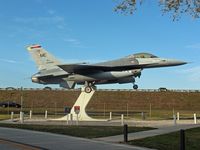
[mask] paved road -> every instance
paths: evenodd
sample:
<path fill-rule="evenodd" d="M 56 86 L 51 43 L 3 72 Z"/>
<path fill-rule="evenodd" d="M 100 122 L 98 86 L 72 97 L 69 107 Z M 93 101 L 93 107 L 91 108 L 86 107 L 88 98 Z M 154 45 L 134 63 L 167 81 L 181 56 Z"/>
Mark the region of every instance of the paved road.
<path fill-rule="evenodd" d="M 123 140 L 123 135 L 114 136 L 102 138 L 98 138 L 94 140 L 85 139 L 81 138 L 77 138 L 69 136 L 41 132 L 25 130 L 20 129 L 4 128 L 0 128 L 0 150 L 20 150 L 24 149 L 29 150 L 48 149 L 57 150 L 61 149 L 76 150 L 82 149 L 93 150 L 93 149 L 98 150 L 102 149 L 105 150 L 123 150 L 121 149 L 145 150 L 146 148 L 135 147 L 121 144 L 114 144 Z M 130 126 L 134 125 L 135 126 L 147 125 L 148 126 L 158 127 L 159 129 L 152 130 L 139 132 L 135 133 L 129 133 L 129 140 L 131 140 L 143 138 L 158 135 L 172 132 L 177 131 L 181 129 L 187 129 L 195 127 L 200 127 L 200 124 L 195 125 L 190 121 L 179 121 L 175 127 L 172 122 L 171 120 L 167 121 L 141 121 L 127 122 Z M 66 122 L 49 122 L 39 121 L 34 124 L 48 124 L 66 125 Z M 98 122 L 98 123 L 94 122 L 94 123 L 83 122 L 83 124 L 87 124 L 92 125 L 96 124 L 101 125 L 105 125 L 105 123 Z M 107 125 L 118 125 L 118 122 L 107 122 Z M 3 121 L 6 123 L 12 123 L 9 121 Z M 33 122 L 26 121 L 27 125 L 28 124 Z M 14 123 L 16 122 L 11 122 Z"/>
<path fill-rule="evenodd" d="M 192 124 L 188 125 L 177 125 L 165 127 L 157 129 L 145 131 L 133 133 L 129 133 L 128 135 L 128 139 L 131 140 L 140 139 L 148 137 L 150 137 L 158 135 L 165 134 L 173 132 L 178 131 L 181 129 L 188 129 L 198 127 L 200 127 L 200 124 Z M 115 136 L 111 136 L 109 137 L 97 138 L 97 140 L 99 140 L 109 142 L 117 142 L 121 141 L 121 140 L 123 137 L 123 135 L 119 135 Z"/>
<path fill-rule="evenodd" d="M 39 150 L 43 149 L 39 147 L 35 147 L 30 145 L 20 143 L 7 140 L 1 139 L 0 140 L 0 149 L 3 150 Z"/>
<path fill-rule="evenodd" d="M 1 139 L 5 139 L 4 143 L 0 143 L 0 149 L 13 150 L 14 144 L 21 144 L 21 146 L 28 146 L 30 147 L 25 149 L 31 149 L 29 150 L 35 149 L 39 149 L 60 150 L 65 150 L 63 149 L 72 150 L 84 150 L 82 149 L 89 150 L 125 150 L 123 149 L 130 150 L 145 150 L 145 148 L 135 147 L 121 144 L 107 143 L 100 141 L 86 139 L 73 137 L 69 136 L 55 134 L 42 132 L 25 130 L 20 129 L 6 128 L 0 127 L 0 137 Z M 6 141 L 8 140 L 12 143 L 6 145 L 5 141 Z M 16 147 L 16 149 L 22 149 L 24 148 Z"/>

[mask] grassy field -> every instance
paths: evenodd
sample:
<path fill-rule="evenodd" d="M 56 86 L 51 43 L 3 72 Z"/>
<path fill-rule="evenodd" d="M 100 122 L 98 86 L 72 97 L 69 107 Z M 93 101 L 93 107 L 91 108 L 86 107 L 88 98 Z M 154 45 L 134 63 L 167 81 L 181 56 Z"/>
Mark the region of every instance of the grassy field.
<path fill-rule="evenodd" d="M 23 129 L 33 130 L 38 131 L 54 133 L 67 135 L 79 137 L 90 138 L 94 138 L 110 136 L 122 134 L 123 132 L 123 127 L 105 126 L 71 126 L 45 125 L 35 125 L 17 124 L 6 124 L 0 123 L 0 127 L 18 128 Z M 150 130 L 154 128 L 144 127 L 129 127 L 129 133 L 133 132 L 137 132 L 141 131 Z"/>
<path fill-rule="evenodd" d="M 100 115 L 96 117 L 109 118 L 109 112 L 113 112 L 113 117 L 120 117 L 123 113 L 125 117 L 128 113 L 128 118 L 132 118 L 141 119 L 141 112 L 145 112 L 146 116 L 146 119 L 150 120 L 159 119 L 172 119 L 173 113 L 180 112 L 180 118 L 192 118 L 194 112 L 195 113 L 200 114 L 200 105 L 199 100 L 200 96 L 200 92 L 170 92 L 172 91 L 164 92 L 152 92 L 130 91 L 97 91 L 92 98 L 88 105 L 86 109 L 87 112 L 99 112 Z M 21 102 L 21 96 L 23 96 L 23 110 L 27 114 L 29 113 L 29 109 L 33 111 L 33 115 L 36 114 L 44 115 L 45 110 L 48 110 L 48 113 L 56 116 L 58 114 L 64 114 L 64 106 L 72 107 L 79 95 L 81 91 L 47 91 L 43 90 L 23 91 L 23 92 L 19 90 L 11 91 L 0 90 L 0 102 L 9 100 L 14 101 L 20 104 Z M 19 114 L 20 109 L 14 108 L 0 108 L 0 114 L 7 114 L 13 110 L 15 114 Z"/>
<path fill-rule="evenodd" d="M 0 120 L 3 120 L 10 119 L 10 115 L 6 114 L 0 114 Z"/>
<path fill-rule="evenodd" d="M 180 133 L 178 132 L 173 132 L 173 133 L 162 135 L 146 138 L 143 139 L 130 141 L 129 144 L 134 145 L 140 146 L 157 149 L 160 150 L 177 150 L 179 149 Z M 186 138 L 186 150 L 199 150 L 200 148 L 200 127 L 196 128 L 194 128 L 192 129 L 186 130 L 185 134 Z"/>
<path fill-rule="evenodd" d="M 191 110 L 195 111 L 199 110 L 200 106 L 199 100 L 200 92 L 151 92 L 129 91 L 97 91 L 92 98 L 87 108 L 89 110 L 113 110 L 111 111 L 118 110 L 126 110 L 127 108 L 130 110 L 135 110 L 142 109 L 149 110 L 151 105 L 152 110 L 163 110 L 161 109 L 170 110 L 174 109 L 177 110 Z M 38 108 L 45 108 L 43 109 L 52 108 L 64 108 L 64 106 L 72 106 L 79 95 L 81 91 L 43 91 L 45 90 L 39 91 L 23 91 L 23 93 L 17 90 L 15 91 L 6 91 L 0 90 L 0 101 L 6 101 L 11 100 L 16 102 L 20 104 L 21 97 L 23 94 L 23 108 L 29 108 L 33 109 Z"/>

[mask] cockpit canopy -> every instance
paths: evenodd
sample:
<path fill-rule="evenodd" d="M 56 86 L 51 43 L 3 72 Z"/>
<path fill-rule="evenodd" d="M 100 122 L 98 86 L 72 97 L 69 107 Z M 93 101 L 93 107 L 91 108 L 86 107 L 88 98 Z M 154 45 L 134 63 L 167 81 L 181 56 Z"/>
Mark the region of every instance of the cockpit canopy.
<path fill-rule="evenodd" d="M 130 55 L 129 54 L 128 58 L 158 58 L 158 57 L 149 53 L 138 53 Z"/>

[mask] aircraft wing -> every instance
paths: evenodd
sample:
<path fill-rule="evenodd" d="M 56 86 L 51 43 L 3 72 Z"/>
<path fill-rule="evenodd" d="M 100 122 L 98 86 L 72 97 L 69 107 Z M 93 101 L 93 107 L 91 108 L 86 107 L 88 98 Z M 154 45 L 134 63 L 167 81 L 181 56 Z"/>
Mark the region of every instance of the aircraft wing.
<path fill-rule="evenodd" d="M 62 68 L 64 70 L 69 73 L 85 74 L 90 73 L 110 71 L 120 71 L 136 69 L 142 69 L 148 67 L 149 64 L 137 64 L 127 65 L 115 66 L 111 66 L 95 65 L 78 64 L 65 64 L 61 65 L 58 65 L 58 67 Z"/>

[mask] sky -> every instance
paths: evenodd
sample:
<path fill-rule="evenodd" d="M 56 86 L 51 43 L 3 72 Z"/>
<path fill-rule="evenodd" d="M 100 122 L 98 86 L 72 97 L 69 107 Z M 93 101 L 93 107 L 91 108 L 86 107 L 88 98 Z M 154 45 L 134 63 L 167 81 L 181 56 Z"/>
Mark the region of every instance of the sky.
<path fill-rule="evenodd" d="M 37 67 L 26 50 L 26 46 L 33 44 L 39 44 L 59 59 L 65 63 L 88 62 L 92 63 L 115 59 L 139 52 L 147 52 L 163 58 L 173 58 L 189 62 L 189 64 L 176 67 L 149 69 L 143 70 L 142 75 L 140 79 L 136 78 L 136 83 L 143 89 L 156 89 L 160 87 L 165 87 L 171 89 L 200 89 L 200 38 L 199 39 L 200 32 L 199 28 L 200 24 L 200 19 L 194 19 L 190 16 L 184 14 L 179 21 L 174 22 L 168 14 L 163 15 L 156 1 L 145 1 L 142 5 L 138 7 L 134 15 L 126 15 L 114 12 L 114 8 L 117 4 L 116 0 L 61 0 L 33 0 L 29 1 L 25 0 L 7 0 L 5 1 L 0 1 L 0 64 L 1 71 L 0 74 L 0 87 L 45 87 L 42 85 L 32 83 L 30 79 L 31 75 L 37 72 Z M 127 89 L 132 88 L 132 84 L 114 84 L 97 86 L 100 88 L 114 88 Z"/>

